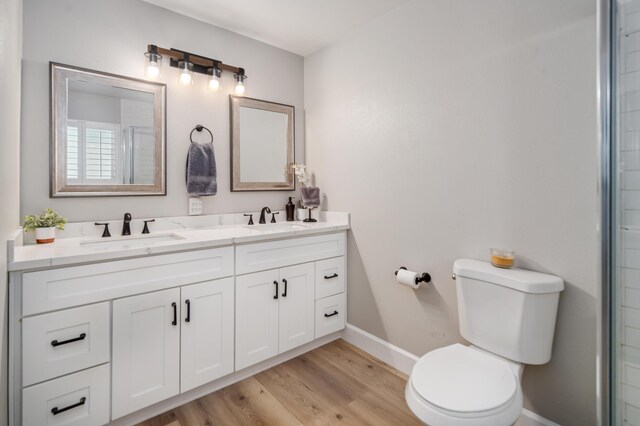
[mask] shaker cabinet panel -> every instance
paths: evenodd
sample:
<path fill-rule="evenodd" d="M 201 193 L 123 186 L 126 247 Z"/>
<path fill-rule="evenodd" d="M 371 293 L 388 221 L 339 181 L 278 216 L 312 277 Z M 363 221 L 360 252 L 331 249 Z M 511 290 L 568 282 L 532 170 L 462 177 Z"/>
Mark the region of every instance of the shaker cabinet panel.
<path fill-rule="evenodd" d="M 109 423 L 109 364 L 102 365 L 95 367 L 26 388 L 22 392 L 23 403 L 22 416 L 22 426 L 99 426 Z"/>
<path fill-rule="evenodd" d="M 110 311 L 108 301 L 103 303 L 25 318 L 23 322 L 22 344 L 23 350 L 23 386 L 26 386 L 106 362 L 110 359 Z"/>
<path fill-rule="evenodd" d="M 233 372 L 234 364 L 234 278 L 229 278 L 181 287 L 182 302 L 181 329 L 181 393 Z"/>
<path fill-rule="evenodd" d="M 280 269 L 280 286 L 279 323 L 279 352 L 282 353 L 308 342 L 314 340 L 314 326 L 315 270 L 313 262 Z"/>
<path fill-rule="evenodd" d="M 345 256 L 323 260 L 316 262 L 316 299 L 320 299 L 326 297 L 341 293 L 345 291 Z"/>
<path fill-rule="evenodd" d="M 236 246 L 236 275 L 277 268 L 345 255 L 346 247 L 346 236 L 344 232 L 312 236 L 248 244 Z"/>
<path fill-rule="evenodd" d="M 166 290 L 115 300 L 113 304 L 113 328 L 112 385 L 112 417 L 115 419 L 170 397 L 179 393 L 180 358 L 180 288 Z"/>
<path fill-rule="evenodd" d="M 124 297 L 134 294 L 161 290 L 172 287 L 225 277 L 234 275 L 234 247 L 218 248 L 132 259 L 24 273 L 23 278 L 23 315 L 29 315 L 91 303 Z"/>
<path fill-rule="evenodd" d="M 331 333 L 344 329 L 346 321 L 346 293 L 341 293 L 333 296 L 327 297 L 316 301 L 315 310 L 315 337 L 316 339 Z"/>
<path fill-rule="evenodd" d="M 279 275 L 277 270 L 262 272 L 236 277 L 236 370 L 240 370 L 256 363 L 272 357 L 278 354 L 278 307 L 280 286 L 279 281 Z"/>

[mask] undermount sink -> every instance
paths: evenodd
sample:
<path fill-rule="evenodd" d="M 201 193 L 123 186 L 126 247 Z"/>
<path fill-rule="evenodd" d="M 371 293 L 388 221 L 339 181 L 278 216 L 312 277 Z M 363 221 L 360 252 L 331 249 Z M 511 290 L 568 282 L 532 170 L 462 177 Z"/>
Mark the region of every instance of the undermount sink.
<path fill-rule="evenodd" d="M 138 236 L 124 237 L 118 237 L 114 239 L 106 238 L 85 241 L 80 243 L 81 247 L 86 248 L 118 248 L 125 249 L 152 246 L 156 244 L 184 239 L 185 238 L 175 234 L 161 234 L 159 235 Z"/>
<path fill-rule="evenodd" d="M 271 233 L 291 231 L 304 230 L 309 228 L 303 225 L 298 224 L 278 223 L 275 224 L 266 224 L 249 226 L 251 229 L 265 233 Z"/>

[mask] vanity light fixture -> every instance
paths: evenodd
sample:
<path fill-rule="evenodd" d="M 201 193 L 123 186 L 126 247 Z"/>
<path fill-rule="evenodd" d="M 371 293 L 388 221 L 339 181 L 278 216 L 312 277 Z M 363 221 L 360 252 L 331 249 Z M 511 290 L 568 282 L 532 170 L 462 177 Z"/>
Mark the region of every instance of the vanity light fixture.
<path fill-rule="evenodd" d="M 217 67 L 218 63 L 216 62 L 213 67 L 209 70 L 211 77 L 209 81 L 209 86 L 208 86 L 211 91 L 220 91 L 221 89 L 220 76 L 221 78 L 221 70 Z"/>
<path fill-rule="evenodd" d="M 187 86 L 193 84 L 194 78 L 194 73 L 203 74 L 209 76 L 208 86 L 211 91 L 219 91 L 221 88 L 221 77 L 223 72 L 233 73 L 237 83 L 234 94 L 241 95 L 245 93 L 244 81 L 247 77 L 243 68 L 227 65 L 216 59 L 209 58 L 173 48 L 167 49 L 153 45 L 148 45 L 144 56 L 148 58 L 146 77 L 150 79 L 156 79 L 160 77 L 160 67 L 162 58 L 168 58 L 170 66 L 181 70 L 179 81 L 182 85 Z"/>
<path fill-rule="evenodd" d="M 179 67 L 182 71 L 179 77 L 179 82 L 184 86 L 189 86 L 193 84 L 193 65 L 189 61 L 189 54 L 185 53 L 182 61 L 179 61 Z"/>
<path fill-rule="evenodd" d="M 148 61 L 145 74 L 148 79 L 155 80 L 159 79 L 161 75 L 162 57 L 158 52 L 157 47 L 152 45 L 150 50 L 145 53 L 145 57 L 147 57 Z"/>
<path fill-rule="evenodd" d="M 239 68 L 238 72 L 234 74 L 234 78 L 236 79 L 237 83 L 235 87 L 235 94 L 241 96 L 245 95 L 245 90 L 244 81 L 247 77 L 245 73 L 243 68 Z"/>

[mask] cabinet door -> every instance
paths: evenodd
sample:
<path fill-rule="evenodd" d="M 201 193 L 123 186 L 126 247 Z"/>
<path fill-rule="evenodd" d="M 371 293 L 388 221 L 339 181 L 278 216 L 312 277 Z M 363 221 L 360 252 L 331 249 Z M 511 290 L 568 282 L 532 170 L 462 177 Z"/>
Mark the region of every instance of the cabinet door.
<path fill-rule="evenodd" d="M 236 277 L 236 370 L 239 370 L 274 356 L 278 354 L 278 308 L 280 284 L 278 270 L 272 270 Z"/>
<path fill-rule="evenodd" d="M 234 360 L 234 285 L 233 278 L 229 278 L 181 287 L 182 302 L 181 329 L 181 393 L 233 372 Z"/>
<path fill-rule="evenodd" d="M 280 294 L 279 317 L 279 354 L 311 341 L 314 339 L 315 277 L 315 268 L 313 262 L 280 269 Z"/>
<path fill-rule="evenodd" d="M 180 319 L 180 289 L 175 288 L 121 299 L 113 301 L 113 310 L 112 401 L 112 418 L 115 419 L 179 393 Z"/>

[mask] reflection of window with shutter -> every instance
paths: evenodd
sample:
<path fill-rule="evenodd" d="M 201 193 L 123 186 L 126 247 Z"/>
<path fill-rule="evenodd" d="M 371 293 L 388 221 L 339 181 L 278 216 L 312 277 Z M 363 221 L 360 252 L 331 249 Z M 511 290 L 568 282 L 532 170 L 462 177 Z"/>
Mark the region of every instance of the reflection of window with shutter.
<path fill-rule="evenodd" d="M 72 184 L 111 184 L 122 183 L 122 170 L 117 166 L 120 155 L 120 126 L 115 124 L 75 120 L 68 120 L 67 133 L 68 142 L 67 149 L 67 180 Z"/>

